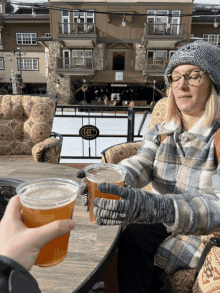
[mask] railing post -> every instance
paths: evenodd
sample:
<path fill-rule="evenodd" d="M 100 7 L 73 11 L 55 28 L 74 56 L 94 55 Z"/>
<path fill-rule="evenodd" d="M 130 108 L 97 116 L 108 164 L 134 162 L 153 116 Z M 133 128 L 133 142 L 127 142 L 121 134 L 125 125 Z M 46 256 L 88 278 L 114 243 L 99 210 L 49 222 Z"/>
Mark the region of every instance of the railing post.
<path fill-rule="evenodd" d="M 128 110 L 128 125 L 127 138 L 127 142 L 135 140 L 134 139 L 134 131 L 135 115 L 135 110 L 131 107 L 129 107 Z"/>

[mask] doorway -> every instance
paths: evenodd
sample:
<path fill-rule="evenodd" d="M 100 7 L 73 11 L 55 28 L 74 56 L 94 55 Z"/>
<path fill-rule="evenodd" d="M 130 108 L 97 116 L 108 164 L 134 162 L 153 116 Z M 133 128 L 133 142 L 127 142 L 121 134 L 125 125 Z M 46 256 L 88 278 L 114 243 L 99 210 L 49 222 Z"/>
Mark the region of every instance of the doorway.
<path fill-rule="evenodd" d="M 123 52 L 114 52 L 113 55 L 113 70 L 125 70 L 125 53 Z"/>

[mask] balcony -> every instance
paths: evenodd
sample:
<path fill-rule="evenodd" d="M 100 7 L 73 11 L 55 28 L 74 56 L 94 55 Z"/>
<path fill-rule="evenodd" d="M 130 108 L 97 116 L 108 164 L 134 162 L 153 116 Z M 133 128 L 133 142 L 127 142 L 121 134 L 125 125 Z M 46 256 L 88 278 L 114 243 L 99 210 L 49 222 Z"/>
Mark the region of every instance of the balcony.
<path fill-rule="evenodd" d="M 94 59 L 90 58 L 62 58 L 58 57 L 57 60 L 57 73 L 61 73 L 65 75 L 79 75 L 83 76 L 94 75 Z"/>
<path fill-rule="evenodd" d="M 63 41 L 65 46 L 68 47 L 82 47 L 93 48 L 95 45 L 97 40 L 96 27 L 94 23 L 79 23 L 81 24 L 75 23 L 58 23 L 57 34 L 58 38 Z"/>
<path fill-rule="evenodd" d="M 166 47 L 172 49 L 170 48 L 175 48 L 176 43 L 181 40 L 184 39 L 184 24 L 171 24 L 168 28 L 166 23 L 162 24 L 152 24 L 146 23 L 144 27 L 144 35 L 142 39 L 142 43 L 145 47 L 152 48 L 156 47 L 158 48 L 162 48 Z"/>
<path fill-rule="evenodd" d="M 168 64 L 169 60 L 170 59 L 152 59 L 149 58 L 145 59 L 143 74 L 144 76 L 146 75 L 150 75 L 159 76 L 163 75 Z"/>
<path fill-rule="evenodd" d="M 170 24 L 170 28 L 169 26 L 168 28 L 166 23 L 162 24 L 150 24 L 146 23 L 144 29 L 144 37 L 146 38 L 150 38 L 154 37 L 157 38 L 158 36 L 159 35 L 164 37 L 173 38 L 182 38 L 184 34 L 184 24 Z"/>

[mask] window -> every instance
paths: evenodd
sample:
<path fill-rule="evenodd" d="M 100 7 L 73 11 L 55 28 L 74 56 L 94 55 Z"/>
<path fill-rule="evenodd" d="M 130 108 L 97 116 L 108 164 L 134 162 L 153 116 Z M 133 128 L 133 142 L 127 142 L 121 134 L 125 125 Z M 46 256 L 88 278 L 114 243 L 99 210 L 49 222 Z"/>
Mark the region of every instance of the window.
<path fill-rule="evenodd" d="M 37 45 L 37 41 L 35 40 L 37 36 L 37 34 L 35 33 L 16 33 L 16 39 L 17 45 Z"/>
<path fill-rule="evenodd" d="M 0 4 L 0 14 L 4 13 L 2 11 L 2 4 Z"/>
<path fill-rule="evenodd" d="M 150 24 L 149 28 L 149 32 L 150 34 L 155 33 L 159 33 L 159 34 L 163 33 L 170 34 L 179 34 L 180 20 L 181 11 L 179 10 L 173 10 L 172 13 L 171 24 L 171 28 L 167 28 L 164 24 L 167 24 L 169 21 L 169 11 L 167 10 L 148 10 L 147 13 L 147 23 Z"/>
<path fill-rule="evenodd" d="M 218 46 L 220 45 L 220 35 L 212 34 L 203 34 L 203 39 L 211 44 Z"/>
<path fill-rule="evenodd" d="M 175 10 L 173 10 L 172 13 L 172 17 L 171 32 L 172 35 L 179 35 L 180 27 L 180 19 L 181 11 Z"/>
<path fill-rule="evenodd" d="M 51 37 L 51 34 L 50 33 L 45 33 L 45 37 L 49 37 L 47 38 Z"/>
<path fill-rule="evenodd" d="M 94 23 L 94 13 L 92 12 L 82 12 L 74 11 L 73 13 L 73 17 L 74 23 L 77 22 L 77 19 L 79 15 L 80 17 L 81 22 L 79 23 Z"/>
<path fill-rule="evenodd" d="M 70 68 L 70 50 L 63 50 L 63 68 Z"/>
<path fill-rule="evenodd" d="M 21 70 L 38 70 L 38 59 L 21 59 Z M 20 72 L 20 63 L 18 58 L 18 69 Z"/>
<path fill-rule="evenodd" d="M 0 31 L 0 44 L 2 44 L 2 36 Z"/>
<path fill-rule="evenodd" d="M 153 65 L 157 66 L 164 65 L 165 61 L 166 63 L 167 55 L 167 51 L 165 50 L 148 50 L 147 53 L 148 65 Z"/>
<path fill-rule="evenodd" d="M 0 60 L 0 70 L 4 70 L 4 58 L 1 57 Z"/>
<path fill-rule="evenodd" d="M 70 13 L 67 11 L 61 11 L 61 15 L 62 29 L 62 34 L 69 34 L 70 32 Z"/>
<path fill-rule="evenodd" d="M 76 67 L 76 65 L 82 65 L 88 67 L 86 66 L 91 66 L 92 62 L 92 50 L 72 50 L 72 57 L 74 60 L 73 59 L 73 63 Z"/>
<path fill-rule="evenodd" d="M 91 10 L 91 12 L 82 12 L 74 11 L 73 14 L 73 22 L 76 23 L 77 23 L 77 19 L 79 15 L 80 17 L 80 23 L 78 25 L 78 33 L 88 33 L 93 31 L 93 25 L 91 24 L 94 24 L 94 14 Z"/>

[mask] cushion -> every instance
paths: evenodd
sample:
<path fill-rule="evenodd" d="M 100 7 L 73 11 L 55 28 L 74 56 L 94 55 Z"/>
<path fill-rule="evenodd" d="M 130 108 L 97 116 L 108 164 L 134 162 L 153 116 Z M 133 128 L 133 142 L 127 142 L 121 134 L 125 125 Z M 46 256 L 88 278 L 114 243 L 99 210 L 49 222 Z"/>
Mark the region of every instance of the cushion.
<path fill-rule="evenodd" d="M 0 155 L 4 154 L 13 155 L 31 155 L 33 146 L 49 137 L 52 129 L 53 120 L 55 112 L 55 101 L 48 97 L 9 95 L 2 95 L 0 98 Z"/>

